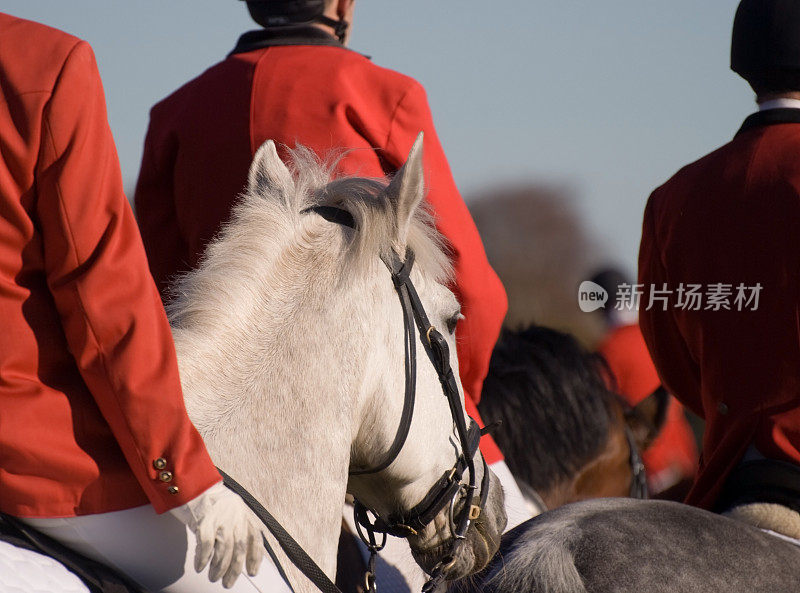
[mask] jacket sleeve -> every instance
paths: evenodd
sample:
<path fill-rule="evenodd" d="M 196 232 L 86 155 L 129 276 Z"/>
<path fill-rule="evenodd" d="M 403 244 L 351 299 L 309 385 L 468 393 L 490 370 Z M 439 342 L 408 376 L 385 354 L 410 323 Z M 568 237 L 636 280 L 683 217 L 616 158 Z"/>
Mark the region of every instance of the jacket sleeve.
<path fill-rule="evenodd" d="M 669 392 L 700 417 L 704 416 L 699 391 L 699 368 L 692 356 L 675 318 L 677 309 L 670 307 L 665 311 L 663 307 L 655 306 L 647 310 L 651 287 L 660 288 L 665 284 L 670 284 L 658 247 L 655 207 L 656 193 L 650 199 L 645 211 L 642 235 L 639 254 L 639 283 L 644 285 L 639 317 L 639 323 L 642 334 L 662 383 Z"/>
<path fill-rule="evenodd" d="M 448 242 L 455 273 L 454 293 L 460 302 L 464 319 L 458 324 L 456 336 L 460 376 L 464 390 L 467 410 L 474 418 L 479 419 L 477 407 L 493 349 L 498 337 L 507 309 L 506 293 L 498 277 L 488 262 L 483 245 L 471 215 L 457 189 L 445 155 L 436 133 L 424 89 L 417 83 L 413 83 L 395 109 L 384 156 L 396 169 L 402 166 L 419 132 L 424 132 L 424 157 L 428 190 L 427 199 L 432 208 L 437 228 Z M 481 447 L 488 464 L 503 459 L 494 441 L 486 437 L 482 440 Z"/>
<path fill-rule="evenodd" d="M 43 115 L 40 155 L 37 167 L 37 196 L 36 215 L 41 228 L 46 276 L 73 357 L 139 483 L 158 513 L 186 503 L 220 479 L 201 439 L 188 417 L 183 402 L 175 352 L 167 319 L 148 269 L 138 230 L 123 192 L 116 151 L 107 121 L 104 96 L 91 47 L 80 41 L 67 57 Z M 174 478 L 162 482 L 153 461 L 162 457 Z"/>
<path fill-rule="evenodd" d="M 152 124 L 157 115 L 151 111 L 151 123 L 145 142 L 142 162 L 135 192 L 135 204 L 137 221 L 147 255 L 151 273 L 161 294 L 165 296 L 172 276 L 176 270 L 185 269 L 189 258 L 188 247 L 180 234 L 175 207 L 172 176 L 174 155 L 174 151 L 169 143 L 157 137 L 155 130 L 164 128 Z"/>

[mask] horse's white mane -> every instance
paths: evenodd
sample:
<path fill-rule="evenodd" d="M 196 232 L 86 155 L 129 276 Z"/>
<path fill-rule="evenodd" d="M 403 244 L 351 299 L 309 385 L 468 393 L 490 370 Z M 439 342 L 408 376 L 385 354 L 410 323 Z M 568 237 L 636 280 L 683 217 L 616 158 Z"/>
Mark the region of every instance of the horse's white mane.
<path fill-rule="evenodd" d="M 344 154 L 322 161 L 310 150 L 302 146 L 288 151 L 288 165 L 293 183 L 278 183 L 272 179 L 251 176 L 250 185 L 234 206 L 231 216 L 208 247 L 198 268 L 175 279 L 167 309 L 172 325 L 179 327 L 196 313 L 213 310 L 240 300 L 242 295 L 228 294 L 228 290 L 241 290 L 243 285 L 258 287 L 251 279 L 262 276 L 265 265 L 279 256 L 286 265 L 293 265 L 293 250 L 304 248 L 321 237 L 311 236 L 307 209 L 316 206 L 332 206 L 348 211 L 353 217 L 357 231 L 348 235 L 350 239 L 341 255 L 342 277 L 372 264 L 391 249 L 401 252 L 408 246 L 415 251 L 416 265 L 425 270 L 426 277 L 445 284 L 453 277 L 445 241 L 433 225 L 434 219 L 427 205 L 417 208 L 408 231 L 406 246 L 386 239 L 398 236 L 397 215 L 392 210 L 394 203 L 386 194 L 387 180 L 355 177 L 334 178 L 334 170 Z M 236 282 L 236 273 L 245 275 L 244 282 Z M 287 240 L 295 236 L 295 245 L 287 245 Z"/>

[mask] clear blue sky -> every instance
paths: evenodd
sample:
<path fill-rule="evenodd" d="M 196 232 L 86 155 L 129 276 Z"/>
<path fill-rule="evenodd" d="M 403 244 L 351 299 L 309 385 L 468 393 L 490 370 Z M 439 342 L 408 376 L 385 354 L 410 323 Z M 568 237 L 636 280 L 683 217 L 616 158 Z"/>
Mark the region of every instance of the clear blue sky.
<path fill-rule="evenodd" d="M 582 211 L 611 254 L 634 270 L 643 205 L 650 191 L 681 166 L 727 141 L 754 106 L 750 89 L 728 69 L 729 36 L 737 0 L 611 0 L 606 2 L 563 0 L 546 2 L 534 0 L 358 0 L 351 47 L 372 56 L 375 62 L 418 78 L 427 89 L 437 127 L 461 191 L 466 195 L 497 185 L 536 181 L 568 185 L 579 197 Z M 241 32 L 255 27 L 238 0 L 3 0 L 2 11 L 58 27 L 88 40 L 94 47 L 105 85 L 111 121 L 126 182 L 130 188 L 137 175 L 149 108 L 154 102 L 226 55 Z"/>

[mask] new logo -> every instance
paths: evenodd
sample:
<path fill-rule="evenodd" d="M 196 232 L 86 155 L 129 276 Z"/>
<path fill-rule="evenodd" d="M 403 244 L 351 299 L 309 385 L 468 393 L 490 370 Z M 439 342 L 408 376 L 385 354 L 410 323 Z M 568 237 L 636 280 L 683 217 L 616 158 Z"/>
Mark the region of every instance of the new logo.
<path fill-rule="evenodd" d="M 605 307 L 609 297 L 607 292 L 604 288 L 593 282 L 589 281 L 585 281 L 580 284 L 578 291 L 578 301 L 580 309 L 584 312 L 589 313 Z"/>

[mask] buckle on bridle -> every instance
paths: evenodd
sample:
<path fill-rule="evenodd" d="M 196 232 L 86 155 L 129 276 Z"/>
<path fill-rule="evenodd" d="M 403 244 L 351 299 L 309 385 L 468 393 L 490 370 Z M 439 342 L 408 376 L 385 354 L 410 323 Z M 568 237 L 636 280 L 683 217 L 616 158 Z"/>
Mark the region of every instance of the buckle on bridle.
<path fill-rule="evenodd" d="M 392 526 L 393 534 L 397 537 L 405 537 L 418 536 L 418 532 L 412 527 L 405 524 L 399 523 Z"/>
<path fill-rule="evenodd" d="M 369 570 L 365 572 L 364 579 L 364 591 L 369 592 L 373 591 L 377 591 L 376 579 L 376 575 Z"/>
<path fill-rule="evenodd" d="M 455 476 L 458 471 L 458 465 L 455 465 L 450 471 L 446 478 L 447 482 L 452 482 L 455 477 Z"/>
<path fill-rule="evenodd" d="M 426 339 L 429 345 L 432 345 L 431 338 L 431 334 L 433 331 L 437 331 L 435 327 L 436 326 L 430 325 L 432 326 L 429 326 L 426 332 Z"/>

